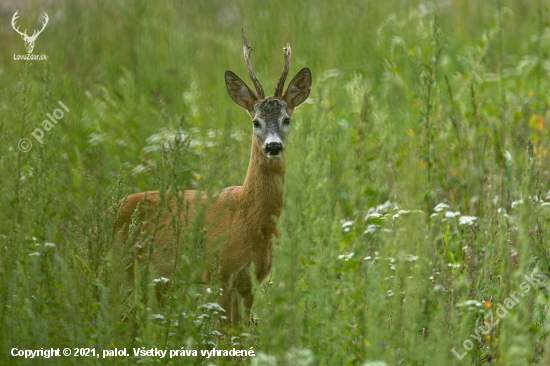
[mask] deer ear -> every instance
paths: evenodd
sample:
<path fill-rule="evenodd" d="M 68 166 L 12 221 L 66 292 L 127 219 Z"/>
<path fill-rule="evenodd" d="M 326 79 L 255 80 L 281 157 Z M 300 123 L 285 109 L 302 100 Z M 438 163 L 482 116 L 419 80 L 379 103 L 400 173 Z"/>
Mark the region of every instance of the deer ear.
<path fill-rule="evenodd" d="M 287 103 L 288 108 L 295 108 L 299 105 L 303 103 L 308 97 L 310 93 L 312 82 L 311 74 L 309 68 L 304 68 L 299 71 L 289 84 L 283 96 L 283 100 Z"/>
<path fill-rule="evenodd" d="M 236 104 L 250 112 L 254 112 L 254 105 L 258 98 L 255 92 L 244 82 L 236 75 L 229 70 L 225 72 L 225 80 L 227 89 L 230 97 Z"/>

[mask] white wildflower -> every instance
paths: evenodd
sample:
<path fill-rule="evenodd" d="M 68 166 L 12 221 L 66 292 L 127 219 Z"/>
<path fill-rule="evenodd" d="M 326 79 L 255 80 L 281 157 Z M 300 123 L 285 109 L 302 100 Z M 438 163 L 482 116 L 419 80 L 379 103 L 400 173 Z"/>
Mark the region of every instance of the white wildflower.
<path fill-rule="evenodd" d="M 368 225 L 366 230 L 365 230 L 364 234 L 374 234 L 380 226 L 378 225 L 377 225 L 372 224 Z"/>
<path fill-rule="evenodd" d="M 304 349 L 292 348 L 285 354 L 285 360 L 287 361 L 286 365 L 306 366 L 310 366 L 314 365 L 315 358 L 313 352 L 308 349 Z"/>
<path fill-rule="evenodd" d="M 476 300 L 468 300 L 463 303 L 459 303 L 455 306 L 460 307 L 466 306 L 471 307 L 482 307 L 482 303 Z"/>
<path fill-rule="evenodd" d="M 376 206 L 377 213 L 378 212 L 386 212 L 393 209 L 394 210 L 400 209 L 398 208 L 400 207 L 396 204 L 395 204 L 388 200 L 383 204 Z"/>
<path fill-rule="evenodd" d="M 519 199 L 521 200 L 514 201 L 512 202 L 511 207 L 514 208 L 519 205 L 522 204 L 523 204 L 523 199 Z"/>
<path fill-rule="evenodd" d="M 387 363 L 383 361 L 368 361 L 364 363 L 363 362 L 362 366 L 387 366 Z"/>
<path fill-rule="evenodd" d="M 406 261 L 413 262 L 418 260 L 420 258 L 417 256 L 415 256 L 411 254 L 407 254 L 404 259 Z"/>
<path fill-rule="evenodd" d="M 201 305 L 201 308 L 208 310 L 211 310 L 221 312 L 225 312 L 225 311 L 219 304 L 215 303 L 208 303 Z"/>
<path fill-rule="evenodd" d="M 365 216 L 365 220 L 374 219 L 383 219 L 383 215 L 379 213 L 375 212 L 371 212 L 373 213 L 368 213 L 366 217 Z"/>
<path fill-rule="evenodd" d="M 472 225 L 477 221 L 477 217 L 471 216 L 461 216 L 459 219 L 459 225 L 473 226 Z"/>
<path fill-rule="evenodd" d="M 397 215 L 397 216 L 402 215 L 404 215 L 412 213 L 424 213 L 424 211 L 420 210 L 398 210 Z"/>
<path fill-rule="evenodd" d="M 350 232 L 352 227 L 354 223 L 353 221 L 345 221 L 342 225 L 342 229 L 344 233 L 346 233 Z"/>
<path fill-rule="evenodd" d="M 371 207 L 368 211 L 367 216 L 366 214 L 365 220 L 368 220 L 370 218 L 383 218 L 383 214 L 387 214 L 390 211 L 394 211 L 399 210 L 399 205 L 395 204 L 390 201 L 386 201 L 385 203 L 374 207 Z"/>
<path fill-rule="evenodd" d="M 275 356 L 268 355 L 262 352 L 258 352 L 255 357 L 252 358 L 251 366 L 277 366 L 277 362 Z"/>
<path fill-rule="evenodd" d="M 459 211 L 455 212 L 451 211 L 447 211 L 445 214 L 445 217 L 448 218 L 454 218 L 460 215 L 460 212 Z"/>
<path fill-rule="evenodd" d="M 450 208 L 450 205 L 444 203 L 440 203 L 434 207 L 434 211 L 436 212 L 440 212 L 444 210 L 446 210 Z"/>
<path fill-rule="evenodd" d="M 160 278 L 153 279 L 152 282 L 157 283 L 168 283 L 169 281 L 169 279 L 164 277 L 160 277 Z"/>
<path fill-rule="evenodd" d="M 339 255 L 338 258 L 338 259 L 342 260 L 343 258 L 346 262 L 347 261 L 353 257 L 354 255 L 354 253 L 350 253 L 350 254 Z"/>

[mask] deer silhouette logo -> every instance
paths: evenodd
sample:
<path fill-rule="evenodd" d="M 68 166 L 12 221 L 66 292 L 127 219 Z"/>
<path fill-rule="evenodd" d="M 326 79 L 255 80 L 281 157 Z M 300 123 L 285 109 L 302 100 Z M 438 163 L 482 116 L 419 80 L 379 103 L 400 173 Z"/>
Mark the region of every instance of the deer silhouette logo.
<path fill-rule="evenodd" d="M 28 54 L 32 53 L 34 46 L 36 40 L 39 34 L 43 31 L 47 24 L 49 19 L 47 14 L 45 13 L 44 17 L 45 21 L 43 23 L 42 29 L 38 31 L 35 29 L 31 37 L 26 34 L 27 29 L 23 32 L 19 31 L 19 27 L 16 28 L 16 20 L 18 17 L 18 12 L 17 10 L 12 19 L 11 23 L 13 28 L 16 32 L 20 34 L 25 43 L 25 47 Z"/>

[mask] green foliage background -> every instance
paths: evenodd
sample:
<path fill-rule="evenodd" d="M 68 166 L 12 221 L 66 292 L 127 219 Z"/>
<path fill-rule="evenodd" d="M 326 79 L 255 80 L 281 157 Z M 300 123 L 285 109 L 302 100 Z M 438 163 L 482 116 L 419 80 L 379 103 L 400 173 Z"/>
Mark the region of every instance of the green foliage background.
<path fill-rule="evenodd" d="M 0 8 L 0 364 L 141 364 L 364 365 L 550 365 L 548 277 L 550 273 L 549 100 L 550 3 L 546 0 L 335 1 L 56 1 L 4 2 Z M 313 73 L 313 89 L 308 101 L 294 114 L 288 152 L 284 207 L 271 277 L 257 288 L 254 310 L 258 325 L 220 336 L 215 324 L 221 315 L 213 305 L 218 291 L 205 292 L 199 284 L 202 231 L 199 225 L 183 233 L 177 273 L 164 290 L 164 305 L 158 306 L 146 260 L 138 265 L 134 295 L 128 296 L 123 277 L 128 253 L 111 249 L 115 238 L 103 213 L 112 203 L 130 193 L 167 188 L 214 190 L 243 183 L 249 156 L 251 122 L 227 95 L 223 75 L 227 68 L 246 78 L 242 53 L 241 26 L 247 31 L 255 72 L 267 91 L 273 90 L 283 64 L 282 46 L 292 45 L 291 76 L 306 65 Z M 219 349 L 254 349 L 256 358 L 183 358 L 134 357 L 131 347 L 202 350 L 217 342 Z M 129 349 L 129 358 L 64 357 L 33 360 L 8 356 L 12 349 L 66 348 Z M 41 15 L 46 12 L 51 20 L 36 42 L 34 53 L 48 55 L 48 61 L 15 61 L 13 54 L 25 54 L 24 44 L 9 22 L 17 9 L 22 30 L 38 28 Z M 494 329 L 475 340 L 471 335 L 515 291 L 524 295 Z M 71 110 L 38 142 L 30 135 L 58 106 L 59 100 Z M 523 294 L 518 288 L 532 272 L 540 283 Z M 26 154 L 17 148 L 20 138 L 29 138 L 34 146 Z M 435 209 L 440 202 L 450 205 L 446 210 Z M 463 349 L 469 338 L 474 348 Z"/>

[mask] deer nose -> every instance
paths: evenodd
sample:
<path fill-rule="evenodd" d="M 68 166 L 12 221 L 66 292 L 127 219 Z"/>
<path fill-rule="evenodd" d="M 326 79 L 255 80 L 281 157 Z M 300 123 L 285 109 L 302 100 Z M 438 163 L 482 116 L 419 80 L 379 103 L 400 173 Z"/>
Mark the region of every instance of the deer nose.
<path fill-rule="evenodd" d="M 277 142 L 271 142 L 266 145 L 266 152 L 271 155 L 278 155 L 282 152 L 283 148 L 281 143 Z"/>

